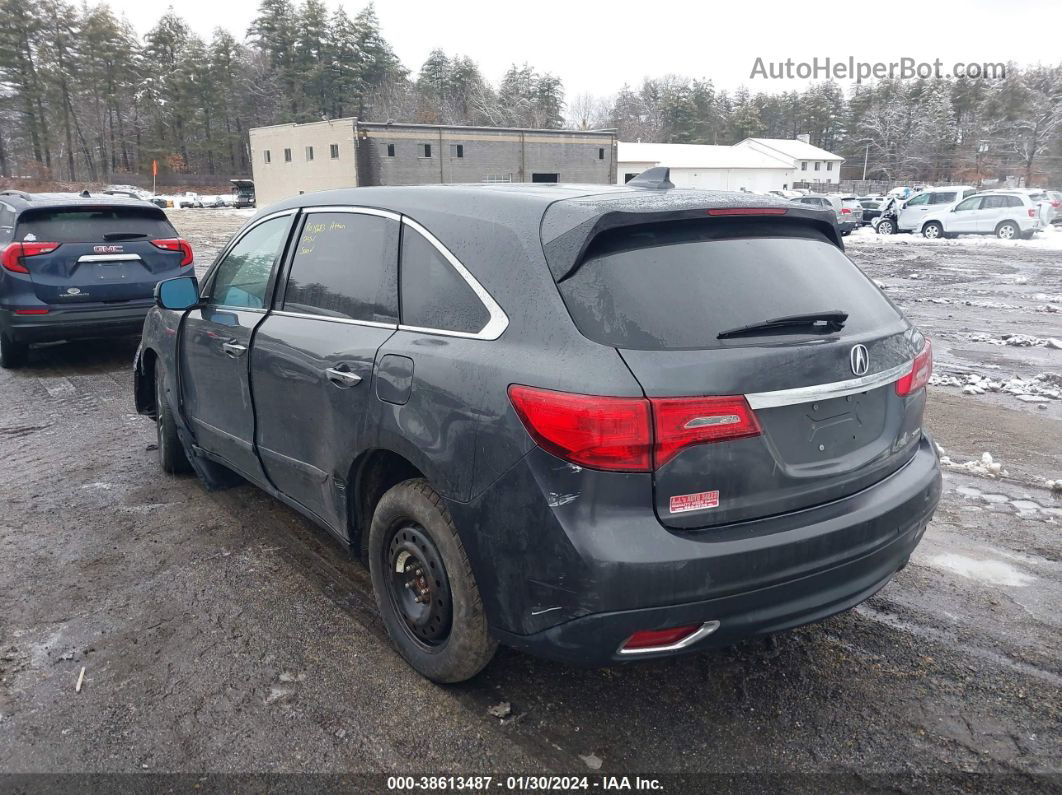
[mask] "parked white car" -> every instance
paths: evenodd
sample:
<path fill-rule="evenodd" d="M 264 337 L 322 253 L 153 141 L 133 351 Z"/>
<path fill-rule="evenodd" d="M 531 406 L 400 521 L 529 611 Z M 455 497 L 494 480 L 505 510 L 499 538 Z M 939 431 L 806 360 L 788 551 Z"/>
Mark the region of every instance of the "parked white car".
<path fill-rule="evenodd" d="M 955 202 L 948 206 L 932 208 L 923 215 L 918 230 L 927 238 L 953 237 L 960 234 L 993 234 L 1004 240 L 1032 237 L 1035 232 L 1046 226 L 1041 205 L 1025 193 L 996 191 L 989 191 Z"/>
<path fill-rule="evenodd" d="M 900 206 L 896 214 L 896 229 L 888 231 L 914 232 L 922 230 L 928 213 L 941 207 L 950 205 L 961 199 L 966 198 L 976 193 L 977 189 L 971 186 L 945 186 L 930 189 L 916 195 L 909 199 Z"/>

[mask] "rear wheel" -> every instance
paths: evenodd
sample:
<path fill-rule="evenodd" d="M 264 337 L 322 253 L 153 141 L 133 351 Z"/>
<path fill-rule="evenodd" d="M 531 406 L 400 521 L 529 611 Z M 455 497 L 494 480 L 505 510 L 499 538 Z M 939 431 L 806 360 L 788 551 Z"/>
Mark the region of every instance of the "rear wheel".
<path fill-rule="evenodd" d="M 0 331 L 0 367 L 7 369 L 13 369 L 21 367 L 26 364 L 28 357 L 28 344 L 23 342 L 17 342 L 11 339 L 9 335 Z"/>
<path fill-rule="evenodd" d="M 938 222 L 930 222 L 925 224 L 922 230 L 923 236 L 928 239 L 939 239 L 945 236 L 942 225 Z"/>
<path fill-rule="evenodd" d="M 467 680 L 486 667 L 498 646 L 489 633 L 481 599 L 467 557 L 449 513 L 440 495 L 423 479 L 413 479 L 394 486 L 381 499 L 375 510 L 369 537 L 369 564 L 376 600 L 387 631 L 397 650 L 416 671 L 434 682 L 451 683 Z"/>
<path fill-rule="evenodd" d="M 895 233 L 895 229 L 894 222 L 890 219 L 883 219 L 878 223 L 877 230 L 878 234 L 885 235 L 890 235 Z"/>
<path fill-rule="evenodd" d="M 1011 221 L 1005 221 L 997 227 L 996 234 L 999 239 L 1008 240 L 1019 238 L 1021 233 L 1018 225 Z"/>
<path fill-rule="evenodd" d="M 184 449 L 177 433 L 175 422 L 167 400 L 165 400 L 163 371 L 160 365 L 156 364 L 155 379 L 157 445 L 160 464 L 163 471 L 170 474 L 185 474 L 192 471 Z"/>

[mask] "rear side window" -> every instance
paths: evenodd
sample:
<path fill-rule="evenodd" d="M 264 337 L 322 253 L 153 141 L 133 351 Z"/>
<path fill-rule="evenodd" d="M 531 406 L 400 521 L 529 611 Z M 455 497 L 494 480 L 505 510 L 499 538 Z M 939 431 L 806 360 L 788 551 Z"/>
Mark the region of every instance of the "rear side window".
<path fill-rule="evenodd" d="M 799 228 L 771 231 L 763 224 L 735 225 L 725 231 L 703 225 L 663 224 L 628 228 L 598 236 L 581 266 L 557 286 L 579 330 L 592 340 L 611 346 L 644 350 L 703 349 L 762 343 L 763 336 L 754 342 L 716 339 L 722 331 L 789 315 L 841 310 L 850 314 L 844 330 L 858 333 L 901 321 L 897 311 L 863 273 L 838 248 L 816 232 Z"/>
<path fill-rule="evenodd" d="M 935 192 L 930 195 L 929 204 L 941 204 L 953 202 L 957 197 L 956 192 Z"/>
<path fill-rule="evenodd" d="M 313 213 L 307 216 L 298 240 L 288 279 L 283 306 L 284 310 L 345 319 L 393 323 L 396 317 L 396 266 L 398 239 L 397 221 L 385 217 L 359 213 Z"/>
<path fill-rule="evenodd" d="M 420 328 L 463 333 L 477 333 L 486 326 L 490 318 L 489 312 L 471 287 L 436 247 L 417 231 L 407 225 L 403 225 L 402 236 L 400 283 L 402 324 Z"/>
<path fill-rule="evenodd" d="M 10 241 L 12 238 L 15 220 L 15 214 L 13 209 L 6 205 L 0 203 L 0 241 L 5 242 Z"/>
<path fill-rule="evenodd" d="M 112 240 L 159 239 L 178 237 L 177 233 L 159 209 L 146 207 L 111 207 L 64 209 L 40 209 L 28 210 L 21 215 L 16 232 L 16 239 L 22 241 L 31 240 L 64 243 L 87 242 L 100 242 Z"/>

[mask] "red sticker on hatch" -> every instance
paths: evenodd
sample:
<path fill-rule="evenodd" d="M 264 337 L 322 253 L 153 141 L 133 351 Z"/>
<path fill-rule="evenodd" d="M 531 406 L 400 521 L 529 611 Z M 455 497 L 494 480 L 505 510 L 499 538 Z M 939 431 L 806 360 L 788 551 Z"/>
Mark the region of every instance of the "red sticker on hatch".
<path fill-rule="evenodd" d="M 670 512 L 672 514 L 718 507 L 719 503 L 719 490 L 715 490 L 691 494 L 674 496 L 670 497 Z"/>

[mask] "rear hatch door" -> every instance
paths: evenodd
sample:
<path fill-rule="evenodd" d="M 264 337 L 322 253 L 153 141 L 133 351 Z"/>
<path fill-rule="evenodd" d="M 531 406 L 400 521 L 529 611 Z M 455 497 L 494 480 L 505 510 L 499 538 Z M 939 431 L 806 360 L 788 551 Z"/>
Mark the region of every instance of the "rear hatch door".
<path fill-rule="evenodd" d="M 924 341 L 875 285 L 823 234 L 798 224 L 735 219 L 730 221 L 686 222 L 611 230 L 593 241 L 580 267 L 557 284 L 578 328 L 593 340 L 616 347 L 648 397 L 746 396 L 761 430 L 757 435 L 684 447 L 654 471 L 655 512 L 664 524 L 678 528 L 696 528 L 800 510 L 854 493 L 889 475 L 913 455 L 920 433 L 924 394 L 900 398 L 894 382 L 907 372 Z M 764 321 L 797 316 L 833 319 L 735 331 Z"/>
<path fill-rule="evenodd" d="M 69 304 L 126 301 L 151 298 L 156 283 L 179 270 L 184 254 L 180 251 L 160 248 L 151 241 L 176 239 L 178 235 L 159 208 L 144 206 L 85 206 L 31 210 L 23 214 L 15 231 L 15 241 L 59 244 L 54 250 L 21 260 L 29 271 L 37 297 L 48 304 Z"/>

